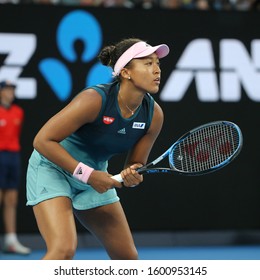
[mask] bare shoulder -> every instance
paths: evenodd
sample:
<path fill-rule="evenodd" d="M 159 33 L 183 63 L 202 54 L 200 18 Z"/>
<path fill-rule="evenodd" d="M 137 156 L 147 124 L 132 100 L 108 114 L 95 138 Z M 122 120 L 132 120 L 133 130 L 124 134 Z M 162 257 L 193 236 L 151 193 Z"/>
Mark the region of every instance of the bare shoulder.
<path fill-rule="evenodd" d="M 161 107 L 158 103 L 154 101 L 154 113 L 155 117 L 163 118 L 164 114 L 163 115 L 163 111 Z"/>
<path fill-rule="evenodd" d="M 87 117 L 88 121 L 94 121 L 96 117 L 97 117 L 101 109 L 102 105 L 102 98 L 100 94 L 97 91 L 93 89 L 87 89 L 82 91 L 67 105 L 68 109 L 72 109 L 73 111 L 77 111 L 78 114 L 83 115 Z"/>
<path fill-rule="evenodd" d="M 87 105 L 91 103 L 95 103 L 94 104 L 102 102 L 102 98 L 100 94 L 94 89 L 89 88 L 91 89 L 86 89 L 80 92 L 71 102 L 82 103 L 82 105 Z"/>
<path fill-rule="evenodd" d="M 160 106 L 156 101 L 154 104 L 154 112 L 152 122 L 152 126 L 160 127 L 160 130 L 163 123 L 164 119 L 164 114 L 162 108 Z"/>
<path fill-rule="evenodd" d="M 147 133 L 151 135 L 155 135 L 157 137 L 160 132 L 161 131 L 164 119 L 164 114 L 162 109 L 158 103 L 156 101 L 154 104 L 154 109 L 153 116 L 151 124 Z"/>

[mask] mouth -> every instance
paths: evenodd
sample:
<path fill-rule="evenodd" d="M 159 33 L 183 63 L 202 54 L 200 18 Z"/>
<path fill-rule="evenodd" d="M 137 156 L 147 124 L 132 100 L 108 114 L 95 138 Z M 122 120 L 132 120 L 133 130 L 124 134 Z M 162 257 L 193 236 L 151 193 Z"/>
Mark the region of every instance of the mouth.
<path fill-rule="evenodd" d="M 159 85 L 160 83 L 160 78 L 159 77 L 155 79 L 154 78 L 154 82 Z"/>

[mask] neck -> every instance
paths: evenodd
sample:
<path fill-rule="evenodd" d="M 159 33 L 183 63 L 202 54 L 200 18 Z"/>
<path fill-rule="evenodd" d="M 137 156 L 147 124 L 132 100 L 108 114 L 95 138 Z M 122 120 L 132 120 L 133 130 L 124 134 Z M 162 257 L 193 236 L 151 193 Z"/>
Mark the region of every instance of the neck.
<path fill-rule="evenodd" d="M 139 98 L 135 100 L 132 100 L 135 98 L 131 98 L 131 99 L 125 94 L 120 91 L 119 90 L 118 97 L 118 102 L 120 109 L 126 113 L 126 115 L 133 115 L 140 106 L 142 102 L 142 98 Z"/>
<path fill-rule="evenodd" d="M 0 104 L 2 106 L 5 108 L 10 108 L 11 104 L 6 102 L 3 102 L 3 100 Z"/>

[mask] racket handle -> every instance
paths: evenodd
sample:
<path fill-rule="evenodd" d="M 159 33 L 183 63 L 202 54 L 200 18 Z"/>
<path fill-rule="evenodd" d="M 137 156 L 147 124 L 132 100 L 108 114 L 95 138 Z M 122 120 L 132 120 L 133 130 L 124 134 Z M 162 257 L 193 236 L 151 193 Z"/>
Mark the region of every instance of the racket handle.
<path fill-rule="evenodd" d="M 120 174 L 118 174 L 111 177 L 111 178 L 118 181 L 119 182 L 123 182 L 123 180 Z M 130 187 L 134 187 L 137 185 L 134 185 Z"/>
<path fill-rule="evenodd" d="M 121 176 L 121 174 L 118 174 L 111 177 L 111 178 L 119 182 L 123 182 L 123 180 Z"/>

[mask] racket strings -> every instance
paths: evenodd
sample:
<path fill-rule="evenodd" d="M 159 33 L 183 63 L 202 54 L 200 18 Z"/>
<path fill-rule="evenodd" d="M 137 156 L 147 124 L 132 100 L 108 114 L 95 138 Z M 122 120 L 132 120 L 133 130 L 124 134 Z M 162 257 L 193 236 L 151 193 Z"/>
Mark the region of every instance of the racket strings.
<path fill-rule="evenodd" d="M 239 145 L 239 136 L 237 130 L 233 127 L 229 125 L 221 124 L 217 124 L 211 126 L 205 127 L 191 133 L 177 145 L 171 153 L 173 154 L 169 157 L 171 166 L 175 166 L 175 168 L 184 172 L 198 172 L 210 169 L 211 168 L 216 167 L 233 155 L 236 151 Z"/>

